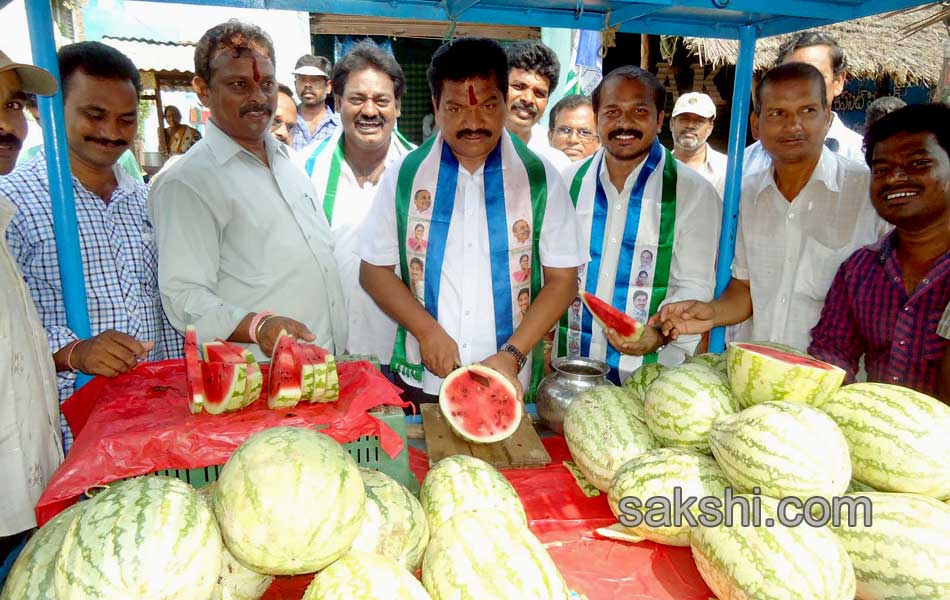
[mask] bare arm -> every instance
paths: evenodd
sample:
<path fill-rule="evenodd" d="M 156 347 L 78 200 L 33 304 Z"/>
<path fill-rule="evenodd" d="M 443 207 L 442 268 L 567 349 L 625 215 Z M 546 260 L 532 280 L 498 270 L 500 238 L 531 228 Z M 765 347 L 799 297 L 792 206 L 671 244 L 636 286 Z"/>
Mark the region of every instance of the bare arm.
<path fill-rule="evenodd" d="M 671 303 L 661 308 L 659 320 L 662 324 L 662 333 L 675 339 L 682 334 L 704 333 L 715 327 L 741 323 L 750 317 L 753 313 L 749 281 L 733 278 L 720 298 L 711 302 L 687 301 Z"/>

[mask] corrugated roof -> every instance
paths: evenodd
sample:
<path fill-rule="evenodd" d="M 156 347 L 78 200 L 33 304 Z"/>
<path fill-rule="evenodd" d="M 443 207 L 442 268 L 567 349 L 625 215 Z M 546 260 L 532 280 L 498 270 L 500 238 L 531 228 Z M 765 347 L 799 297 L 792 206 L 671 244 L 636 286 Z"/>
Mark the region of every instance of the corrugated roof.
<path fill-rule="evenodd" d="M 112 46 L 127 56 L 140 71 L 169 72 L 175 72 L 185 75 L 190 74 L 194 67 L 194 54 L 196 46 L 193 42 L 172 42 L 140 38 L 130 38 L 106 36 L 101 39 L 102 43 Z"/>

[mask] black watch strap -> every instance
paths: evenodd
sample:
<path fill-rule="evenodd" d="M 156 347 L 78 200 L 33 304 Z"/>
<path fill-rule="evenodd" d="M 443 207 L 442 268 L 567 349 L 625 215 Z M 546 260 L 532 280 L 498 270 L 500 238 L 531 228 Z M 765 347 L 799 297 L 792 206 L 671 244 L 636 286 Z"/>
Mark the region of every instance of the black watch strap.
<path fill-rule="evenodd" d="M 517 348 L 510 343 L 506 343 L 500 350 L 502 352 L 507 352 L 511 354 L 516 358 L 518 366 L 519 371 L 523 368 L 527 361 L 527 357 Z"/>

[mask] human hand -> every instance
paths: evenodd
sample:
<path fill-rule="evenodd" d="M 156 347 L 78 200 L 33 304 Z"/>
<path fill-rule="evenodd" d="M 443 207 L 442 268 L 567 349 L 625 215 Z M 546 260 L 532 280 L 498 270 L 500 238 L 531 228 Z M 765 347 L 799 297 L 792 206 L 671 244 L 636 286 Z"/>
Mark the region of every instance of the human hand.
<path fill-rule="evenodd" d="M 310 342 L 316 339 L 315 335 L 302 323 L 293 319 L 286 317 L 275 316 L 266 319 L 261 326 L 257 334 L 258 344 L 264 354 L 271 357 L 279 335 L 283 331 L 295 338 Z"/>
<path fill-rule="evenodd" d="M 714 306 L 710 303 L 698 301 L 683 301 L 667 304 L 661 308 L 657 320 L 661 324 L 662 334 L 674 340 L 678 339 L 679 335 L 692 334 L 701 334 L 710 331 L 715 325 L 716 312 Z"/>
<path fill-rule="evenodd" d="M 480 362 L 481 365 L 492 369 L 503 375 L 514 387 L 516 391 L 516 397 L 520 403 L 523 399 L 523 389 L 518 376 L 519 371 L 516 358 L 509 352 L 499 352 L 488 357 Z"/>
<path fill-rule="evenodd" d="M 72 367 L 86 374 L 113 377 L 134 369 L 138 364 L 139 360 L 154 348 L 154 342 L 150 341 L 142 342 L 124 333 L 114 330 L 106 330 L 94 337 L 79 341 L 73 348 L 68 359 Z"/>
<path fill-rule="evenodd" d="M 629 355 L 642 356 L 649 354 L 655 351 L 663 345 L 665 340 L 659 329 L 651 324 L 647 324 L 644 328 L 644 333 L 639 340 L 634 342 L 626 341 L 612 328 L 605 329 L 605 333 L 609 343 L 620 353 Z"/>
<path fill-rule="evenodd" d="M 419 338 L 422 361 L 425 368 L 438 377 L 443 378 L 461 365 L 461 361 L 457 344 L 445 331 L 442 327 L 437 324 Z"/>

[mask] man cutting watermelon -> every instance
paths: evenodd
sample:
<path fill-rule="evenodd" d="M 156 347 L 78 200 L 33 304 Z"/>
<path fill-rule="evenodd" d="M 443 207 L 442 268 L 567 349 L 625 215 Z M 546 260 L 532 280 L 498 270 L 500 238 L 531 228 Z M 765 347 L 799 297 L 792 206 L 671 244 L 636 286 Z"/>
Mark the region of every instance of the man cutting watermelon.
<path fill-rule="evenodd" d="M 259 361 L 270 356 L 281 330 L 335 353 L 344 351 L 347 337 L 346 310 L 327 221 L 312 183 L 292 160 L 286 147 L 268 132 L 277 105 L 278 85 L 274 77 L 275 62 L 272 41 L 259 27 L 230 20 L 207 31 L 196 46 L 194 89 L 211 114 L 204 138 L 156 180 L 149 197 L 149 214 L 154 224 L 162 266 L 158 277 L 162 299 L 169 320 L 180 332 L 193 325 L 201 342 L 218 338 L 246 344 Z"/>
<path fill-rule="evenodd" d="M 717 192 L 700 174 L 674 158 L 656 139 L 664 119 L 665 89 L 654 75 L 637 67 L 625 66 L 608 73 L 591 95 L 602 149 L 564 172 L 577 212 L 583 244 L 589 248 L 591 260 L 580 272 L 587 310 L 564 314 L 555 341 L 556 356 L 582 355 L 607 361 L 611 380 L 618 383 L 641 364 L 654 362 L 675 366 L 694 350 L 698 337 L 685 337 L 670 345 L 658 328 L 641 326 L 666 302 L 694 298 L 712 299 L 714 287 L 714 270 L 721 210 Z M 613 308 L 621 319 L 628 315 L 638 316 L 643 334 L 624 335 L 617 323 L 603 318 Z M 589 294 L 604 302 L 591 301 Z"/>
<path fill-rule="evenodd" d="M 496 42 L 482 38 L 462 38 L 443 46 L 434 54 L 428 73 L 439 134 L 386 170 L 362 236 L 360 282 L 380 308 L 400 324 L 390 368 L 407 383 L 407 398 L 416 402 L 434 401 L 444 377 L 457 367 L 479 361 L 507 376 L 519 393 L 533 388 L 543 376 L 543 338 L 576 295 L 577 267 L 586 260 L 577 243 L 576 223 L 566 190 L 557 170 L 505 130 L 508 65 L 504 50 Z M 420 302 L 412 294 L 409 263 L 418 257 L 423 268 L 424 294 Z M 413 196 L 423 188 L 432 192 L 431 216 L 414 210 Z M 531 281 L 522 283 L 515 278 L 521 255 L 529 255 Z M 521 290 L 529 290 L 529 306 L 520 325 L 516 325 Z M 427 234 L 424 247 L 409 244 L 420 223 Z M 530 232 L 525 240 L 523 226 L 512 229 L 522 219 Z"/>

